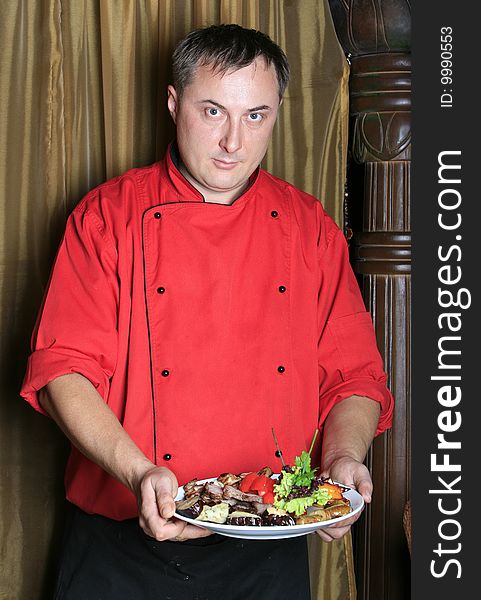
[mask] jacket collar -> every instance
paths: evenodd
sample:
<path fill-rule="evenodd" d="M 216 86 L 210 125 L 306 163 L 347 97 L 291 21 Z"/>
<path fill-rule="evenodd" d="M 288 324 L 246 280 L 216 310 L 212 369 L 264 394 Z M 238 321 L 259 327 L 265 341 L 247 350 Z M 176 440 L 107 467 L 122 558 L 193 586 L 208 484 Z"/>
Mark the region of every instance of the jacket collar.
<path fill-rule="evenodd" d="M 161 170 L 163 175 L 167 178 L 174 196 L 170 201 L 185 202 L 205 202 L 203 195 L 184 177 L 179 168 L 181 160 L 176 142 L 170 143 L 163 161 L 161 163 Z M 242 198 L 251 191 L 254 184 L 258 178 L 260 168 L 258 167 L 252 174 L 249 179 L 249 185 L 240 197 L 235 200 L 233 204 L 235 204 Z"/>

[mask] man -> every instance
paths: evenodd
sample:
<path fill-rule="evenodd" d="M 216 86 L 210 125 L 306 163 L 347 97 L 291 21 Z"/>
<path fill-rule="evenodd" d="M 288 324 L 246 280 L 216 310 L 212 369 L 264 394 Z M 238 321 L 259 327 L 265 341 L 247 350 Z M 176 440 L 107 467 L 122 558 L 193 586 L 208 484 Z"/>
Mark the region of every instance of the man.
<path fill-rule="evenodd" d="M 290 598 L 309 598 L 305 538 L 258 543 L 210 535 L 206 530 L 173 518 L 177 487 L 191 479 L 279 466 L 271 432 L 274 427 L 287 463 L 307 447 L 317 426 L 322 429 L 322 455 L 318 445 L 312 454 L 324 473 L 357 489 L 369 503 L 373 484 L 363 461 L 373 437 L 391 425 L 392 402 L 369 318 L 349 264 L 344 236 L 315 199 L 259 169 L 280 108 L 290 69 L 283 51 L 264 34 L 231 24 L 194 31 L 179 44 L 173 56 L 174 84 L 168 87 L 168 106 L 178 133 L 163 162 L 130 171 L 88 193 L 70 216 L 34 334 L 33 349 L 21 394 L 37 409 L 51 415 L 73 443 L 65 480 L 68 500 L 74 506 L 58 583 L 58 598 Z M 319 533 L 326 542 L 344 536 L 351 522 Z"/>

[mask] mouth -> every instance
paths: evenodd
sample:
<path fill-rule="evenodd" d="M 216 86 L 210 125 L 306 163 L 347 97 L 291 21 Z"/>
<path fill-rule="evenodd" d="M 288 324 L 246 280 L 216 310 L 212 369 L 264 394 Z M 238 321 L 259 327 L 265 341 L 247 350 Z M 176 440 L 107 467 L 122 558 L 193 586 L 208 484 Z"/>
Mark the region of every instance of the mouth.
<path fill-rule="evenodd" d="M 235 168 L 239 163 L 241 161 L 229 161 L 221 159 L 218 159 L 214 158 L 213 161 L 216 167 L 223 170 L 231 170 Z"/>

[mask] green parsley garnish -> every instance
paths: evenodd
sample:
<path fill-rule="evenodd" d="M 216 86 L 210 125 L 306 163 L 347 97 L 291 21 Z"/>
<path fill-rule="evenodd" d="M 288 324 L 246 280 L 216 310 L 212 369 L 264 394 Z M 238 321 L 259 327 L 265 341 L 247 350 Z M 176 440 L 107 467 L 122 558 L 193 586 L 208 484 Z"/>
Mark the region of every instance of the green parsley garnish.
<path fill-rule="evenodd" d="M 310 454 L 305 451 L 302 451 L 301 455 L 295 457 L 294 478 L 294 485 L 299 486 L 309 486 L 313 480 L 315 476 L 316 468 L 312 469 L 311 466 L 311 459 Z"/>
<path fill-rule="evenodd" d="M 321 495 L 316 493 L 308 496 L 293 498 L 286 500 L 292 492 L 294 488 L 301 487 L 310 487 L 314 479 L 317 468 L 311 468 L 311 453 L 319 430 L 316 430 L 308 453 L 304 449 L 300 455 L 295 457 L 295 465 L 292 470 L 293 472 L 282 471 L 277 484 L 274 487 L 276 498 L 274 504 L 277 508 L 281 508 L 289 512 L 293 512 L 298 516 L 304 513 L 307 507 L 317 502 L 318 499 L 322 500 Z"/>

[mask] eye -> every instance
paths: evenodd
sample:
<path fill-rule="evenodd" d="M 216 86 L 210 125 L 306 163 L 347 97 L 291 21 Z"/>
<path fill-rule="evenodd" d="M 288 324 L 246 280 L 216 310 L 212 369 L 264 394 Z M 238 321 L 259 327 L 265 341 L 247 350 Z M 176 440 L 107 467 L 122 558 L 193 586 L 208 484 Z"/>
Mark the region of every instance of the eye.
<path fill-rule="evenodd" d="M 250 113 L 249 116 L 249 120 L 251 120 L 253 122 L 259 122 L 263 119 L 263 115 L 259 113 Z"/>
<path fill-rule="evenodd" d="M 211 107 L 207 109 L 207 112 L 208 116 L 217 117 L 220 113 L 219 109 L 214 107 Z"/>

